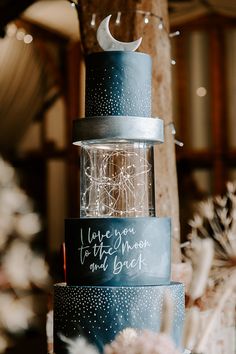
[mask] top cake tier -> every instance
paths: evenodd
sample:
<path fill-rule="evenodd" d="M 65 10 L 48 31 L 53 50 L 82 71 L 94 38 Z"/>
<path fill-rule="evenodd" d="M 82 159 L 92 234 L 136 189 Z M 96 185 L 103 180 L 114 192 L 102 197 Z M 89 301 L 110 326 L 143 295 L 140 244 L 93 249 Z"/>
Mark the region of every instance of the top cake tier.
<path fill-rule="evenodd" d="M 85 111 L 86 117 L 101 116 L 128 116 L 151 117 L 151 79 L 152 63 L 149 55 L 137 52 L 109 51 L 111 52 L 102 52 L 90 54 L 86 60 L 86 94 Z"/>

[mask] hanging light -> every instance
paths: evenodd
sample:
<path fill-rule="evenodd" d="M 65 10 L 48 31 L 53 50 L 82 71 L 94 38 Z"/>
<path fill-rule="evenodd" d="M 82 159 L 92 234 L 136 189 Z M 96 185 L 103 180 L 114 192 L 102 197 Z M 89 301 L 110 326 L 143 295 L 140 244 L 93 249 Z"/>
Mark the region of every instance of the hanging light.
<path fill-rule="evenodd" d="M 30 44 L 33 40 L 33 39 L 32 35 L 28 34 L 27 33 L 24 37 L 23 41 L 25 42 L 23 43 Z"/>
<path fill-rule="evenodd" d="M 144 17 L 144 23 L 147 24 L 149 23 L 149 13 L 146 13 Z"/>
<path fill-rule="evenodd" d="M 115 23 L 116 25 L 120 25 L 121 20 L 120 22 L 121 18 L 121 13 L 120 10 L 117 14 L 117 15 Z"/>
<path fill-rule="evenodd" d="M 174 32 L 169 34 L 169 37 L 172 38 L 180 35 L 180 31 L 178 30 Z"/>
<path fill-rule="evenodd" d="M 91 23 L 91 27 L 95 27 L 96 23 L 96 14 L 94 13 L 93 12 L 92 17 L 90 25 Z"/>
<path fill-rule="evenodd" d="M 18 29 L 16 33 L 16 39 L 19 40 L 23 40 L 26 34 L 24 30 L 25 29 Z"/>
<path fill-rule="evenodd" d="M 158 26 L 158 29 L 161 30 L 165 27 L 163 25 L 163 21 L 164 20 L 160 19 L 160 22 Z"/>

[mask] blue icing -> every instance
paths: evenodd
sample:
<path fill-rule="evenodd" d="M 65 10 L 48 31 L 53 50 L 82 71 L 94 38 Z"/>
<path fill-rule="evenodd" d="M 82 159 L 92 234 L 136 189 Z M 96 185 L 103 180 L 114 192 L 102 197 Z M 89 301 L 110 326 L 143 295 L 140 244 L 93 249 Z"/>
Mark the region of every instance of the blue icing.
<path fill-rule="evenodd" d="M 66 263 L 68 285 L 134 286 L 139 285 L 149 285 L 170 284 L 170 259 L 171 253 L 170 230 L 170 218 L 142 217 L 138 218 L 101 218 L 67 219 L 65 223 L 65 237 L 67 257 L 67 265 Z"/>
<path fill-rule="evenodd" d="M 68 337 L 72 338 L 81 334 L 87 337 L 89 341 L 94 342 L 101 352 L 104 344 L 111 342 L 120 331 L 128 327 L 139 329 L 147 329 L 158 332 L 160 327 L 164 295 L 167 289 L 172 297 L 175 309 L 174 314 L 172 330 L 172 337 L 177 346 L 181 346 L 182 329 L 184 318 L 184 288 L 182 284 L 176 283 L 172 283 L 169 285 L 142 287 L 87 287 L 55 285 L 55 312 L 54 316 L 55 354 L 62 354 L 66 353 L 63 343 L 59 339 L 58 334 L 61 333 Z"/>
<path fill-rule="evenodd" d="M 143 53 L 131 52 L 102 52 L 100 53 L 94 53 L 88 56 L 86 62 L 86 117 L 99 116 L 119 115 L 124 116 L 151 116 L 151 60 L 149 56 Z"/>

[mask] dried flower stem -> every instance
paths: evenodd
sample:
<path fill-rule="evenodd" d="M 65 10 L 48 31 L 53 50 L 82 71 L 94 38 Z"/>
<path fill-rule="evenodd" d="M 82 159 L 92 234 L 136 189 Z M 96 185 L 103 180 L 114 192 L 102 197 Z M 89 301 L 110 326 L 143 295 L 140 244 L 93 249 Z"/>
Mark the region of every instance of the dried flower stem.
<path fill-rule="evenodd" d="M 209 239 L 199 240 L 198 247 L 195 251 L 195 260 L 193 260 L 193 270 L 194 268 L 193 278 L 189 293 L 190 297 L 190 302 L 194 303 L 194 301 L 203 295 L 205 291 L 207 284 L 209 272 L 211 267 L 214 254 L 213 251 L 213 244 L 212 240 L 208 238 Z"/>
<path fill-rule="evenodd" d="M 161 322 L 160 332 L 164 333 L 168 335 L 171 333 L 173 317 L 174 307 L 172 298 L 169 292 L 167 291 L 166 291 L 164 299 L 163 307 L 162 324 Z"/>
<path fill-rule="evenodd" d="M 220 294 L 219 301 L 217 306 L 211 315 L 207 324 L 203 332 L 203 336 L 202 336 L 194 350 L 198 353 L 201 353 L 205 351 L 208 338 L 216 323 L 216 319 L 218 314 L 223 310 L 225 304 L 230 297 L 236 285 L 236 272 L 234 272 L 230 278 L 226 281 L 226 283 L 224 287 L 223 294 Z"/>
<path fill-rule="evenodd" d="M 183 346 L 191 351 L 194 347 L 197 339 L 197 335 L 199 328 L 199 319 L 200 321 L 199 313 L 200 311 L 198 307 L 195 306 L 188 310 L 188 311 L 186 315 L 184 330 L 183 339 Z"/>

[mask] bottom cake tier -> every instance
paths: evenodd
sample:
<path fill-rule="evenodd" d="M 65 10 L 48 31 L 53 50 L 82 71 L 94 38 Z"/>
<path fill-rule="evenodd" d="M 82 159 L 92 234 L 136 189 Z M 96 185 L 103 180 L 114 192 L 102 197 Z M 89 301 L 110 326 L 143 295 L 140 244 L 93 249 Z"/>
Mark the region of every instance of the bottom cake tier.
<path fill-rule="evenodd" d="M 54 285 L 54 350 L 55 354 L 67 354 L 66 344 L 61 339 L 61 335 L 71 338 L 75 338 L 80 335 L 86 337 L 90 342 L 95 344 L 102 353 L 104 345 L 112 341 L 119 332 L 128 327 L 139 329 L 147 329 L 158 332 L 159 330 L 162 316 L 163 300 L 167 290 L 173 300 L 174 306 L 174 310 L 172 332 L 172 337 L 177 346 L 181 348 L 181 341 L 184 316 L 184 288 L 183 284 L 177 283 L 172 283 L 168 285 L 133 287 L 110 287 L 88 286 L 69 286 L 62 283 Z"/>

